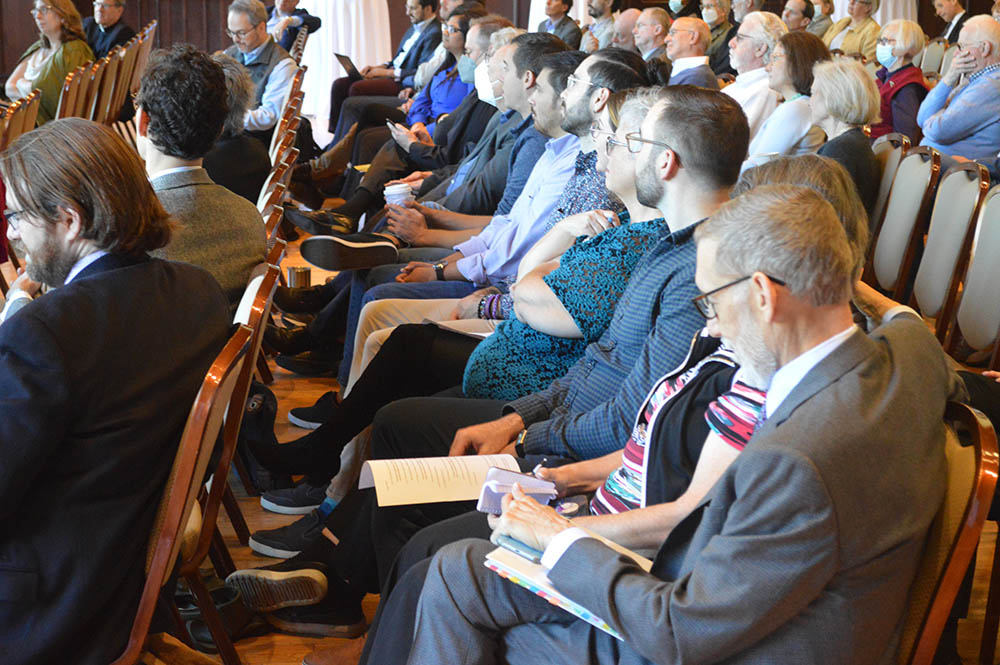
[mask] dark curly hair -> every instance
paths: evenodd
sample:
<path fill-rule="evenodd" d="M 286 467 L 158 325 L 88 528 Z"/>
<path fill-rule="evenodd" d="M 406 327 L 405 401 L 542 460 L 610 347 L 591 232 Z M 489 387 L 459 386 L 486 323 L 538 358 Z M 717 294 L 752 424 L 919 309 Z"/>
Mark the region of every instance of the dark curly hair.
<path fill-rule="evenodd" d="M 221 132 L 229 110 L 226 81 L 222 68 L 210 56 L 187 44 L 178 44 L 169 49 L 159 49 L 152 54 L 146 71 L 142 78 L 136 103 L 149 117 L 147 135 L 154 145 L 169 156 L 190 160 L 201 158 L 211 149 Z"/>

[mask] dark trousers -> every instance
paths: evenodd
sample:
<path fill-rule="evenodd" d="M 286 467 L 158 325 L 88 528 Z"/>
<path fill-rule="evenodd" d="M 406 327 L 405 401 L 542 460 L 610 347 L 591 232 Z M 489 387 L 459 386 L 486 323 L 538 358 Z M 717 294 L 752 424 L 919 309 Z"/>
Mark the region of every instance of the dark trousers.
<path fill-rule="evenodd" d="M 335 80 L 331 87 L 331 112 L 328 132 L 335 133 L 342 107 L 346 99 L 351 96 L 389 96 L 396 95 L 401 89 L 397 81 L 387 78 L 369 79 L 353 82 L 347 77 L 342 77 Z"/>

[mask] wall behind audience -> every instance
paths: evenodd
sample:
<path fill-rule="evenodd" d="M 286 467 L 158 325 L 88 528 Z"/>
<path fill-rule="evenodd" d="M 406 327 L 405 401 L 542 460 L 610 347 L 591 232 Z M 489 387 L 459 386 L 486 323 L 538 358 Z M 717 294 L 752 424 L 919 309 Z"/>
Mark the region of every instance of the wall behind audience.
<path fill-rule="evenodd" d="M 161 20 L 156 46 L 168 45 L 177 42 L 187 42 L 209 51 L 223 48 L 231 44 L 225 34 L 227 0 L 129 0 L 124 19 L 134 27 L 140 27 L 155 18 Z M 13 0 L 1 0 L 0 5 L 0 78 L 4 78 L 13 69 L 21 54 L 37 37 L 37 30 L 28 11 L 30 3 Z M 516 6 L 521 26 L 527 21 L 530 0 L 487 0 L 487 9 L 512 17 Z M 934 13 L 932 0 L 919 0 L 919 20 L 925 31 L 932 36 L 939 34 L 945 25 Z M 392 42 L 395 46 L 408 26 L 404 11 L 404 0 L 388 0 L 391 20 Z M 971 14 L 989 13 L 993 0 L 967 0 Z M 647 0 L 623 0 L 623 7 L 666 6 L 665 2 L 651 2 Z M 93 13 L 91 0 L 74 0 L 84 17 Z M 782 0 L 768 0 L 769 5 L 781 6 Z"/>

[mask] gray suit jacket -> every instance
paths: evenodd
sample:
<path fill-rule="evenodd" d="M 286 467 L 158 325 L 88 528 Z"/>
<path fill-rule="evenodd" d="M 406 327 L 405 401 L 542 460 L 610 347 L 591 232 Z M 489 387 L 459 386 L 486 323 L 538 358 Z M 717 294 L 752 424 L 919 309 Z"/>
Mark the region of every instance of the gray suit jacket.
<path fill-rule="evenodd" d="M 152 181 L 153 188 L 165 209 L 180 225 L 167 247 L 154 253 L 156 257 L 189 263 L 205 269 L 217 279 L 234 311 L 245 289 L 251 269 L 266 259 L 266 240 L 262 218 L 255 206 L 245 199 L 214 183 L 203 168 L 172 173 L 156 177 Z"/>
<path fill-rule="evenodd" d="M 675 528 L 658 553 L 651 575 L 643 573 L 594 539 L 583 539 L 571 546 L 549 575 L 556 587 L 606 620 L 625 636 L 623 662 L 692 663 L 842 663 L 854 665 L 892 663 L 903 612 L 927 529 L 945 493 L 945 472 L 943 415 L 946 399 L 965 393 L 956 375 L 948 369 L 939 345 L 920 320 L 902 314 L 867 336 L 857 332 L 810 371 L 765 423 L 696 510 Z"/>
<path fill-rule="evenodd" d="M 582 33 L 580 28 L 574 20 L 565 14 L 560 21 L 556 24 L 554 34 L 566 43 L 572 49 L 579 49 Z M 543 20 L 538 27 L 537 32 L 546 32 L 546 26 L 547 20 Z"/>

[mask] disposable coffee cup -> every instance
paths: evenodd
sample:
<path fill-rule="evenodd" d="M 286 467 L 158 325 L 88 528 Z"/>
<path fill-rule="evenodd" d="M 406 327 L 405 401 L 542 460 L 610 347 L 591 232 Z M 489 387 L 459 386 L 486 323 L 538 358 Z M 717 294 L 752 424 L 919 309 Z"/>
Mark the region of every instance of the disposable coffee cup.
<path fill-rule="evenodd" d="M 414 196 L 410 185 L 403 183 L 395 184 L 384 187 L 384 197 L 388 205 L 389 204 L 403 205 L 408 201 L 414 200 Z"/>

